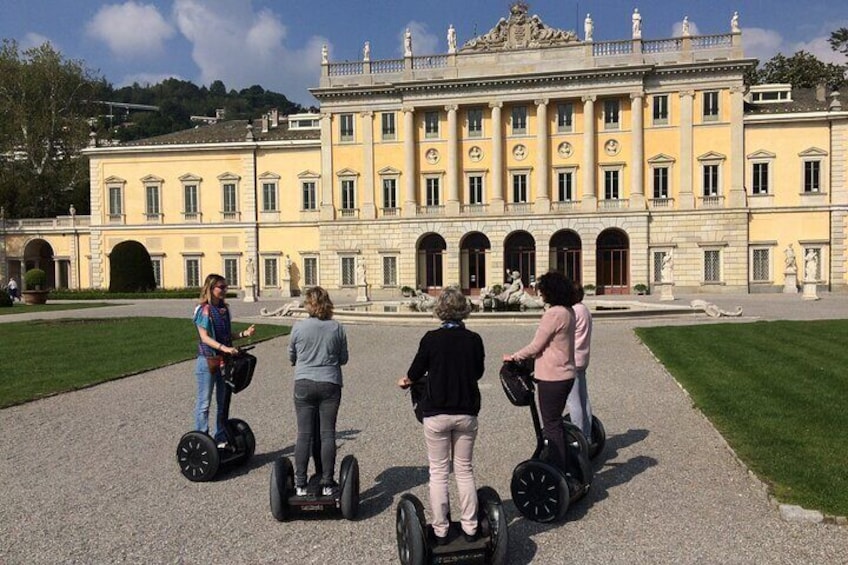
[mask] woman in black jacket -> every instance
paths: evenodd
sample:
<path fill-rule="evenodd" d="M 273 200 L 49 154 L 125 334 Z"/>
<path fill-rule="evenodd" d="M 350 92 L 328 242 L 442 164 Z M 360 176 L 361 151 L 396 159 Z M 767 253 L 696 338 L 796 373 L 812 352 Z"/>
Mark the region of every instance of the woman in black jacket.
<path fill-rule="evenodd" d="M 472 541 L 478 536 L 476 489 L 473 474 L 472 455 L 478 427 L 477 418 L 480 408 L 480 395 L 477 381 L 483 376 L 485 355 L 481 336 L 467 329 L 462 320 L 470 314 L 471 306 L 458 288 L 448 287 L 438 299 L 433 313 L 442 321 L 441 328 L 427 332 L 421 340 L 418 351 L 405 377 L 397 381 L 400 388 L 407 388 L 417 381 L 426 378 L 426 391 L 422 407 L 424 429 L 429 461 L 430 481 L 429 485 L 430 503 L 433 517 L 432 524 L 437 543 L 447 544 L 449 504 L 448 478 L 452 461 L 460 499 L 462 529 L 467 540 Z"/>

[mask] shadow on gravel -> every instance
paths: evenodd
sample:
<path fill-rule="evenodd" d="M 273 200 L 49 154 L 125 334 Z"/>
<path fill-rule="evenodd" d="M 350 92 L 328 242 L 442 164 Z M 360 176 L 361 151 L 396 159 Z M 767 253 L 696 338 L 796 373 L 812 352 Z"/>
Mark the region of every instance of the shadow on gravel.
<path fill-rule="evenodd" d="M 376 516 L 391 507 L 395 496 L 401 493 L 408 491 L 417 486 L 429 482 L 429 471 L 427 466 L 404 466 L 387 468 L 374 479 L 374 485 L 360 494 L 360 508 L 358 521 Z"/>

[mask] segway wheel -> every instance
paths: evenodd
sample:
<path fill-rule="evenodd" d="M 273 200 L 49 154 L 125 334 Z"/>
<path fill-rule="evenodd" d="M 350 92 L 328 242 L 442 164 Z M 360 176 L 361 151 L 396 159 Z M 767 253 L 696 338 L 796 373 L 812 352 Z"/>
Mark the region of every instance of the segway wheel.
<path fill-rule="evenodd" d="M 242 454 L 237 462 L 242 463 L 248 461 L 254 455 L 256 446 L 255 436 L 249 426 L 245 421 L 238 419 L 230 419 L 227 422 L 231 436 L 237 448 Z"/>
<path fill-rule="evenodd" d="M 567 512 L 569 502 L 569 489 L 564 474 L 558 469 L 552 465 L 539 460 L 531 460 L 520 463 L 514 470 L 511 482 L 511 493 L 514 503 L 521 514 L 533 521 L 544 523 L 562 520 Z"/>
<path fill-rule="evenodd" d="M 589 444 L 587 439 L 578 426 L 570 421 L 567 416 L 563 418 L 563 424 L 565 432 L 565 440 L 567 444 L 578 446 L 582 455 L 589 459 Z"/>
<path fill-rule="evenodd" d="M 402 565 L 424 565 L 428 560 L 428 554 L 425 536 L 425 529 L 424 510 L 419 500 L 411 494 L 405 493 L 401 497 L 397 507 L 396 518 L 397 541 L 399 558 Z"/>
<path fill-rule="evenodd" d="M 506 516 L 501 499 L 496 491 L 490 487 L 486 486 L 478 489 L 478 520 L 482 534 L 490 539 L 488 550 L 488 563 L 495 565 L 502 565 L 507 563 L 508 549 L 508 528 Z"/>
<path fill-rule="evenodd" d="M 589 449 L 589 457 L 592 459 L 596 458 L 603 450 L 606 440 L 606 436 L 605 429 L 600 419 L 593 415 L 592 418 L 592 422 L 591 439 Z"/>
<path fill-rule="evenodd" d="M 342 461 L 340 467 L 340 508 L 342 516 L 348 520 L 354 520 L 358 514 L 360 489 L 359 468 L 357 459 L 352 455 L 346 455 Z"/>
<path fill-rule="evenodd" d="M 220 460 L 219 453 L 215 441 L 207 434 L 195 431 L 184 434 L 179 442 L 176 453 L 178 463 L 182 474 L 189 480 L 195 482 L 203 482 L 211 480 L 218 471 Z"/>
<path fill-rule="evenodd" d="M 271 512 L 275 519 L 279 521 L 285 521 L 291 514 L 291 510 L 288 503 L 288 498 L 290 494 L 294 489 L 294 477 L 293 468 L 290 460 L 285 457 L 281 457 L 274 462 L 272 469 L 270 480 L 270 504 Z"/>

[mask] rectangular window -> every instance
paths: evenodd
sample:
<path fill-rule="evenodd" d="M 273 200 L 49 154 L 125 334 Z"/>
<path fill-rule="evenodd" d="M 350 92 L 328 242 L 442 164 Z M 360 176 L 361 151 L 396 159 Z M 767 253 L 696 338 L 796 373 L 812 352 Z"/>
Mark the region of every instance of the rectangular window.
<path fill-rule="evenodd" d="M 569 202 L 574 200 L 573 172 L 569 171 L 559 172 L 557 176 L 558 188 L 558 201 L 563 202 Z"/>
<path fill-rule="evenodd" d="M 278 287 L 278 258 L 264 258 L 264 267 L 263 271 L 264 285 L 266 287 Z"/>
<path fill-rule="evenodd" d="M 652 112 L 654 125 L 668 125 L 668 95 L 655 95 L 653 98 L 653 110 Z"/>
<path fill-rule="evenodd" d="M 709 91 L 703 93 L 703 117 L 704 121 L 717 121 L 719 117 L 719 91 Z"/>
<path fill-rule="evenodd" d="M 619 115 L 619 100 L 604 100 L 604 129 L 608 130 L 619 129 L 620 118 Z"/>
<path fill-rule="evenodd" d="M 557 105 L 557 131 L 561 133 L 573 132 L 573 103 L 562 103 Z"/>
<path fill-rule="evenodd" d="M 620 199 L 619 184 L 619 170 L 604 170 L 605 200 L 616 200 Z"/>
<path fill-rule="evenodd" d="M 224 276 L 226 279 L 229 286 L 235 287 L 239 287 L 239 260 L 236 258 L 224 258 L 223 262 L 224 272 Z"/>
<path fill-rule="evenodd" d="M 354 118 L 353 114 L 340 114 L 340 140 L 343 142 L 349 142 L 354 141 Z"/>
<path fill-rule="evenodd" d="M 439 178 L 432 177 L 430 178 L 426 178 L 426 206 L 440 206 L 440 185 Z"/>
<path fill-rule="evenodd" d="M 223 186 L 223 212 L 228 213 L 237 212 L 237 204 L 236 185 L 233 183 L 225 183 Z"/>
<path fill-rule="evenodd" d="M 123 214 L 122 199 L 122 189 L 119 187 L 109 187 L 109 214 L 113 216 L 118 216 Z"/>
<path fill-rule="evenodd" d="M 277 187 L 276 183 L 262 183 L 262 196 L 263 198 L 262 211 L 267 212 L 277 211 Z"/>
<path fill-rule="evenodd" d="M 513 175 L 513 203 L 526 203 L 528 198 L 527 189 L 527 175 L 523 173 Z"/>
<path fill-rule="evenodd" d="M 821 161 L 804 161 L 804 193 L 816 193 L 821 191 L 821 176 L 820 172 L 821 168 Z"/>
<path fill-rule="evenodd" d="M 198 214 L 198 194 L 197 185 L 184 185 L 184 210 L 185 214 Z"/>
<path fill-rule="evenodd" d="M 394 140 L 396 137 L 395 114 L 394 112 L 386 112 L 381 114 L 382 127 L 381 128 L 383 140 Z"/>
<path fill-rule="evenodd" d="M 303 257 L 303 269 L 304 285 L 308 287 L 318 285 L 318 257 Z"/>
<path fill-rule="evenodd" d="M 753 163 L 753 169 L 752 190 L 753 194 L 769 194 L 769 168 L 768 163 Z"/>
<path fill-rule="evenodd" d="M 483 204 L 483 177 L 478 175 L 473 175 L 468 177 L 468 192 L 469 204 L 476 205 Z"/>
<path fill-rule="evenodd" d="M 157 215 L 160 213 L 159 196 L 159 186 L 146 186 L 146 215 Z"/>
<path fill-rule="evenodd" d="M 356 208 L 355 191 L 355 182 L 351 179 L 346 179 L 341 181 L 341 197 L 342 209 L 351 210 Z"/>
<path fill-rule="evenodd" d="M 154 280 L 158 289 L 162 287 L 162 258 L 151 257 L 151 261 L 153 269 Z"/>
<path fill-rule="evenodd" d="M 425 138 L 430 139 L 439 138 L 439 111 L 427 111 L 425 114 Z"/>
<path fill-rule="evenodd" d="M 317 208 L 316 197 L 316 183 L 313 181 L 304 181 L 302 184 L 303 210 L 314 210 Z"/>
<path fill-rule="evenodd" d="M 190 258 L 185 260 L 185 283 L 186 287 L 200 287 L 200 260 L 196 258 Z"/>
<path fill-rule="evenodd" d="M 523 106 L 512 107 L 512 131 L 513 135 L 522 135 L 527 133 L 527 108 Z"/>
<path fill-rule="evenodd" d="M 669 196 L 669 171 L 668 167 L 655 167 L 653 170 L 653 199 L 667 199 Z"/>
<path fill-rule="evenodd" d="M 397 180 L 394 178 L 383 178 L 383 208 L 397 208 Z"/>
<path fill-rule="evenodd" d="M 770 249 L 754 249 L 752 256 L 753 265 L 752 266 L 752 275 L 754 281 L 766 281 L 770 280 Z"/>
<path fill-rule="evenodd" d="M 467 111 L 468 127 L 468 137 L 482 137 L 483 133 L 483 113 L 482 109 L 470 109 Z"/>
<path fill-rule="evenodd" d="M 656 283 L 662 282 L 662 265 L 666 255 L 667 251 L 654 251 L 653 254 L 654 261 L 653 262 L 653 281 Z"/>
<path fill-rule="evenodd" d="M 715 164 L 703 166 L 703 196 L 706 197 L 719 195 L 719 166 Z"/>
<path fill-rule="evenodd" d="M 383 286 L 397 286 L 397 256 L 383 256 Z"/>
<path fill-rule="evenodd" d="M 355 270 L 356 262 L 355 257 L 341 257 L 341 286 L 353 286 L 355 283 Z"/>
<path fill-rule="evenodd" d="M 704 250 L 704 282 L 720 282 L 720 250 Z"/>

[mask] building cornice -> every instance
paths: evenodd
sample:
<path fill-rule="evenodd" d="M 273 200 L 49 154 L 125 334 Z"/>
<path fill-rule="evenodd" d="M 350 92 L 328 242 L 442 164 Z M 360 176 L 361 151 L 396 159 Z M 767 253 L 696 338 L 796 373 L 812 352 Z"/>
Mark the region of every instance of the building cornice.
<path fill-rule="evenodd" d="M 841 120 L 848 119 L 848 111 L 840 111 L 836 112 L 830 111 L 813 111 L 811 112 L 783 113 L 784 114 L 753 114 L 745 115 L 743 121 L 747 124 L 752 124 L 782 122 L 810 122 L 828 120 Z"/>
<path fill-rule="evenodd" d="M 82 149 L 81 154 L 89 156 L 116 155 L 123 154 L 164 153 L 191 151 L 200 151 L 204 152 L 219 151 L 251 151 L 256 149 L 277 148 L 305 148 L 320 147 L 321 143 L 320 139 L 312 140 L 280 140 L 261 142 L 237 142 L 164 144 L 150 145 L 135 145 L 88 148 Z"/>

